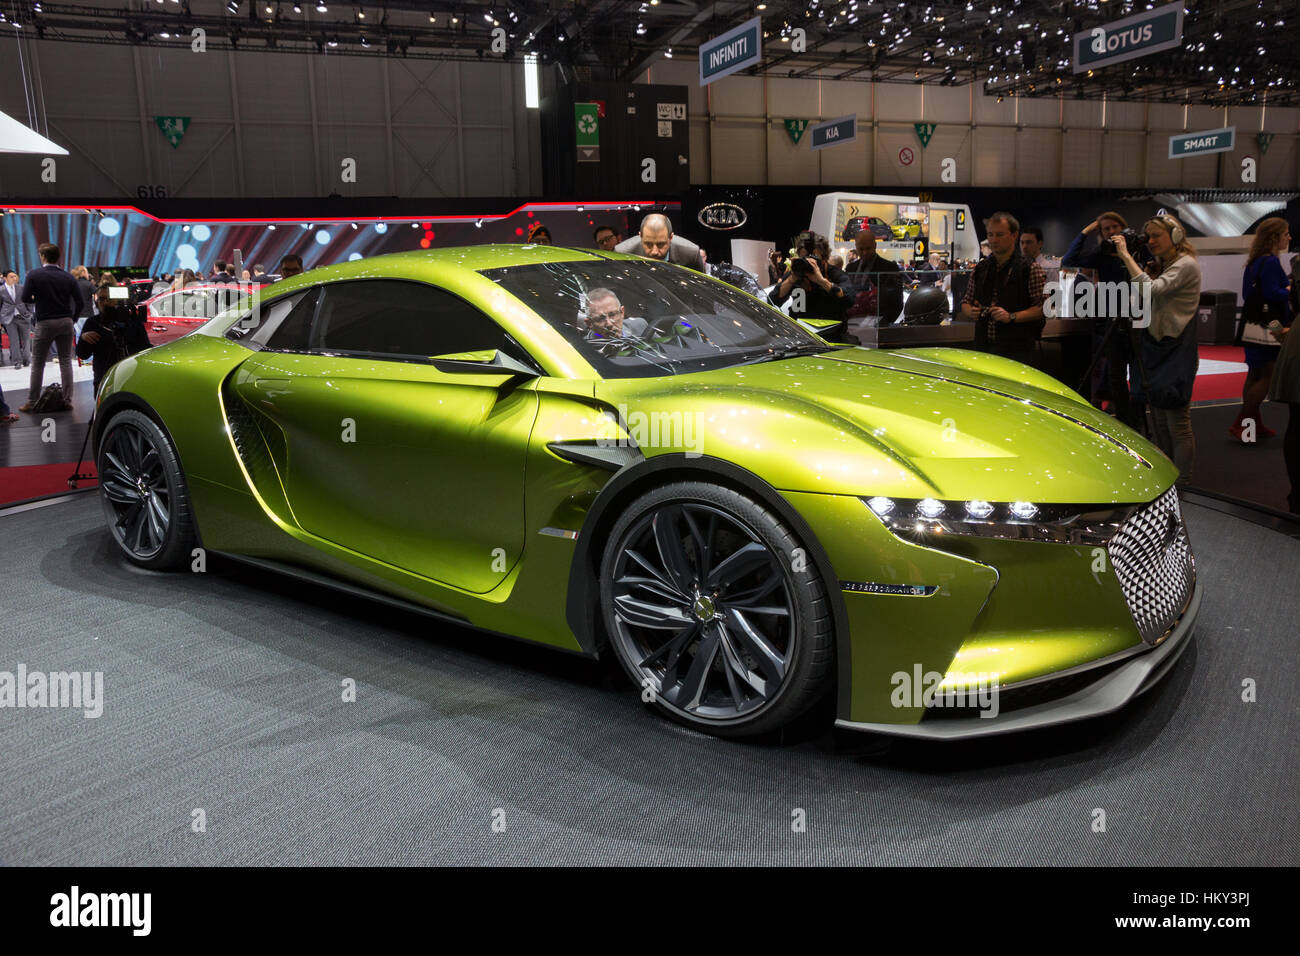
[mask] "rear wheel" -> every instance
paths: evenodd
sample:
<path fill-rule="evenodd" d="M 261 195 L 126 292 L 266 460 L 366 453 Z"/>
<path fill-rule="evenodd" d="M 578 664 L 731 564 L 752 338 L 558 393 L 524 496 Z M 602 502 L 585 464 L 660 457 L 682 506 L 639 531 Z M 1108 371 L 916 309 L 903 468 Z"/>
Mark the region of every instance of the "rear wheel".
<path fill-rule="evenodd" d="M 100 436 L 97 463 L 101 499 L 113 538 L 126 557 L 139 566 L 154 569 L 178 568 L 188 561 L 196 539 L 189 495 L 176 450 L 159 425 L 139 410 L 127 409 L 113 416 Z"/>
<path fill-rule="evenodd" d="M 706 732 L 724 736 L 754 736 L 783 726 L 815 704 L 827 691 L 832 677 L 833 625 L 826 588 L 798 538 L 770 510 L 730 488 L 694 481 L 671 484 L 647 493 L 633 503 L 613 527 L 601 567 L 601 601 L 607 632 L 618 660 L 648 701 L 672 718 Z"/>

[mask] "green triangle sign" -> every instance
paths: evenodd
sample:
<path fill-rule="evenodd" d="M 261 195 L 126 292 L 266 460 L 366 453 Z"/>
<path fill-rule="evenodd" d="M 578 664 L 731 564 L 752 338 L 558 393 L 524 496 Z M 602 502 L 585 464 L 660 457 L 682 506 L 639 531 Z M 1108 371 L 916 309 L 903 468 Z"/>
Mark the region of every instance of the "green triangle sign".
<path fill-rule="evenodd" d="M 174 149 L 178 147 L 191 121 L 191 117 L 169 116 L 155 116 L 154 119 L 160 130 Z"/>
<path fill-rule="evenodd" d="M 809 120 L 803 119 L 785 119 L 784 124 L 787 132 L 794 144 L 798 144 L 804 132 L 809 124 Z"/>
<path fill-rule="evenodd" d="M 1265 154 L 1274 136 L 1272 133 L 1258 132 L 1256 139 L 1260 148 L 1261 154 Z"/>
<path fill-rule="evenodd" d="M 937 124 L 929 123 L 915 123 L 914 127 L 923 147 L 927 147 L 930 140 L 937 127 Z"/>

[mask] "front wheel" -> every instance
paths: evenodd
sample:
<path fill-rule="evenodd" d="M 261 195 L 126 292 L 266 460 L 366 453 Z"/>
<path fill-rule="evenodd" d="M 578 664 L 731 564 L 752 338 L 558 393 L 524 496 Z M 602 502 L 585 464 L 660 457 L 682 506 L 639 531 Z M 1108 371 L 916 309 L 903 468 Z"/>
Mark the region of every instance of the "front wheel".
<path fill-rule="evenodd" d="M 620 664 L 653 705 L 673 719 L 712 734 L 731 737 L 757 735 L 782 727 L 814 705 L 828 690 L 832 676 L 833 622 L 826 587 L 802 543 L 771 511 L 731 488 L 693 481 L 666 485 L 637 498 L 613 527 L 601 565 L 601 602 L 607 633 Z"/>
<path fill-rule="evenodd" d="M 197 540 L 188 492 L 176 450 L 159 425 L 141 411 L 129 409 L 112 416 L 100 437 L 97 464 L 101 499 L 113 538 L 126 557 L 137 565 L 152 569 L 177 568 L 187 561 Z"/>

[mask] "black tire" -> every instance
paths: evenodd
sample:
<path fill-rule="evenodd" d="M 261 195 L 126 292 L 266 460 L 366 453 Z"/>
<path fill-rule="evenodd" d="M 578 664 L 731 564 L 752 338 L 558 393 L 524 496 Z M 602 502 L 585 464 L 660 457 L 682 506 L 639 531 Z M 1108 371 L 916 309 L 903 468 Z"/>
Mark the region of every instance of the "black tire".
<path fill-rule="evenodd" d="M 608 538 L 600 568 L 601 611 L 610 644 L 621 665 L 647 701 L 670 718 L 704 732 L 725 737 L 758 736 L 784 727 L 819 701 L 833 685 L 834 625 L 826 586 L 803 544 L 772 511 L 733 489 L 700 481 L 683 481 L 656 488 L 635 500 L 615 523 Z"/>
<path fill-rule="evenodd" d="M 100 495 L 113 539 L 127 559 L 141 567 L 158 570 L 179 568 L 188 564 L 197 541 L 191 501 L 176 450 L 167 435 L 155 421 L 139 410 L 127 409 L 113 415 L 99 436 L 97 459 Z"/>

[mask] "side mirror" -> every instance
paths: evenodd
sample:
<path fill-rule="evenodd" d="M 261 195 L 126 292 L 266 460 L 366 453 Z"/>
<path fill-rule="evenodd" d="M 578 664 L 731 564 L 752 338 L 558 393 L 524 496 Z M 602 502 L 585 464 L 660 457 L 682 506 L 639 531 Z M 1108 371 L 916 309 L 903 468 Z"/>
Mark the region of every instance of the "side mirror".
<path fill-rule="evenodd" d="M 429 357 L 429 361 L 442 372 L 459 373 L 522 376 L 528 378 L 539 377 L 539 372 L 503 352 L 495 349 L 489 349 L 458 353 L 450 353 Z"/>

